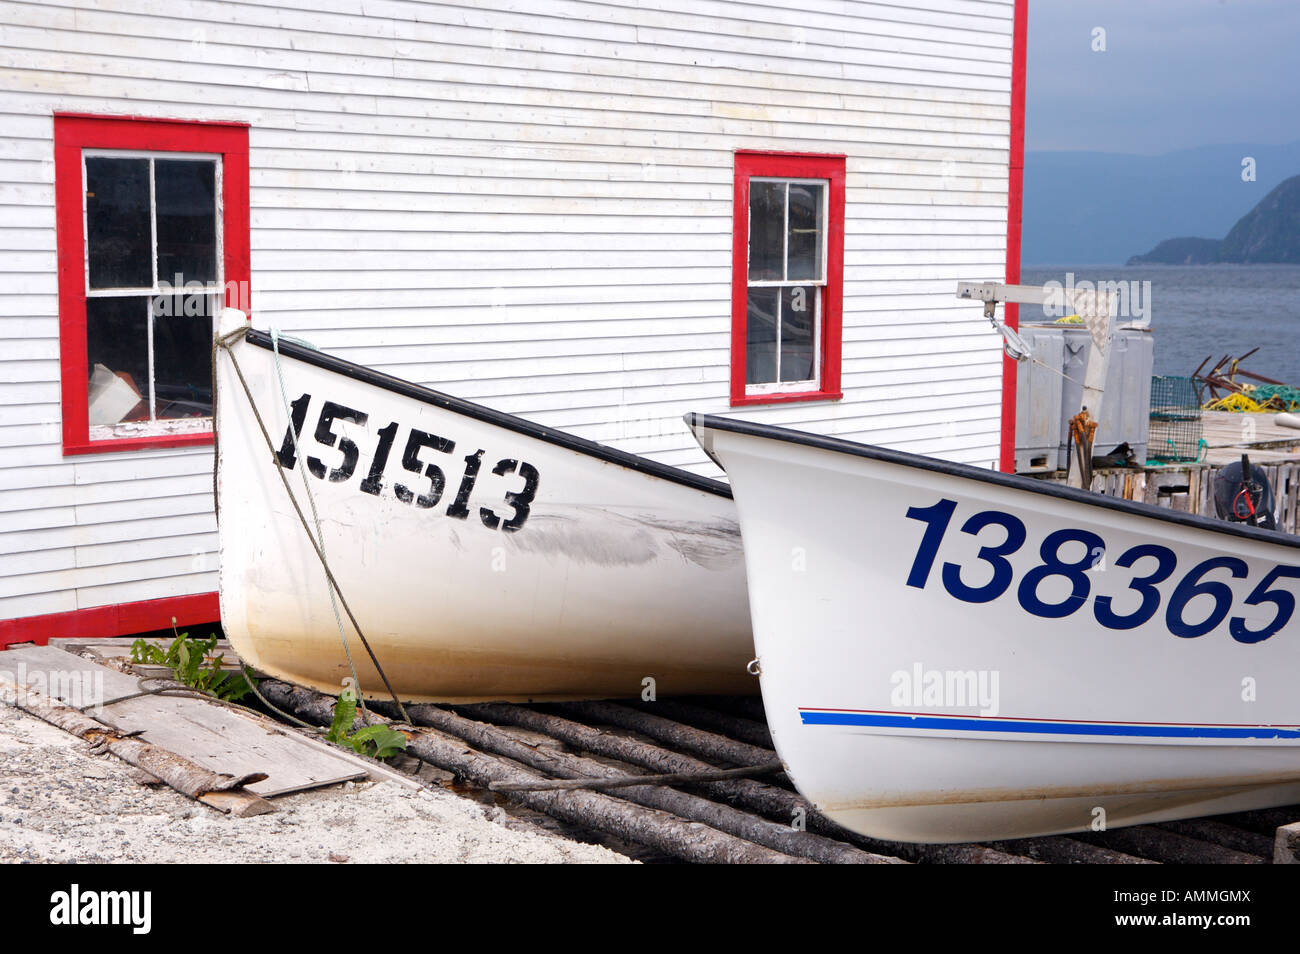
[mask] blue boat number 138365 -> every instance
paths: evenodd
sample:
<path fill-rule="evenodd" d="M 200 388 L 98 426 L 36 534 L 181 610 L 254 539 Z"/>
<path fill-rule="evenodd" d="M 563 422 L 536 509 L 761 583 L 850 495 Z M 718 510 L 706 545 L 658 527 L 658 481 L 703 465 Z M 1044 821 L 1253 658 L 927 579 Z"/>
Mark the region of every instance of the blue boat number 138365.
<path fill-rule="evenodd" d="M 1100 625 L 1113 630 L 1130 630 L 1150 622 L 1160 610 L 1163 598 L 1158 586 L 1174 577 L 1179 565 L 1175 552 L 1160 544 L 1144 543 L 1130 547 L 1114 560 L 1113 566 L 1134 570 L 1124 596 L 1092 595 L 1093 568 L 1101 563 L 1107 548 L 1101 536 L 1089 530 L 1068 527 L 1047 533 L 1038 548 L 1039 562 L 1022 575 L 1017 585 L 1009 557 L 1019 551 L 1027 541 L 1026 525 L 1012 513 L 984 509 L 965 520 L 958 530 L 985 542 L 976 555 L 982 570 L 944 561 L 938 571 L 943 587 L 953 598 L 970 603 L 988 603 L 1002 596 L 1014 585 L 1019 606 L 1033 615 L 1051 620 L 1072 616 L 1091 600 L 1093 616 Z M 1227 619 L 1229 634 L 1240 643 L 1258 643 L 1274 635 L 1290 621 L 1297 605 L 1294 594 L 1278 584 L 1287 579 L 1300 579 L 1300 566 L 1278 564 L 1266 573 L 1243 603 L 1249 606 L 1272 606 L 1272 618 L 1231 616 L 1235 596 L 1225 578 L 1246 579 L 1250 571 L 1247 563 L 1238 557 L 1218 556 L 1203 560 L 1182 575 L 1164 607 L 1164 624 L 1176 637 L 1193 638 L 1209 634 Z M 957 506 L 954 500 L 942 499 L 931 507 L 909 507 L 905 516 L 926 526 L 905 584 L 924 589 L 932 577 L 941 543 L 948 531 Z M 1042 583 L 1053 576 L 1066 582 L 1047 589 L 1061 593 L 1068 583 L 1069 594 L 1052 601 L 1045 598 Z M 1210 596 L 1208 616 L 1200 612 L 1187 619 L 1188 604 L 1198 596 Z M 1115 609 L 1116 600 L 1126 609 L 1122 613 Z M 988 580 L 971 585 L 969 579 Z"/>

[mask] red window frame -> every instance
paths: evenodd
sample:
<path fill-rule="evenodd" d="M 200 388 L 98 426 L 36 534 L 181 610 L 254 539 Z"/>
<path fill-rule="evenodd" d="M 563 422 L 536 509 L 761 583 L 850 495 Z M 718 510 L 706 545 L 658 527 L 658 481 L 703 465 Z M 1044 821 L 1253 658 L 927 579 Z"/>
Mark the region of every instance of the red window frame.
<path fill-rule="evenodd" d="M 85 232 L 83 208 L 82 151 L 86 149 L 116 149 L 155 152 L 167 151 L 220 154 L 222 158 L 223 275 L 227 307 L 247 307 L 250 272 L 250 230 L 248 124 L 58 113 L 54 114 L 55 197 L 57 230 L 63 455 L 207 444 L 213 443 L 212 432 L 91 440 L 88 424 Z"/>
<path fill-rule="evenodd" d="M 842 336 L 842 292 L 845 204 L 845 155 L 767 152 L 739 150 L 734 155 L 732 319 L 730 404 L 734 406 L 820 400 L 841 399 L 840 372 Z M 821 375 L 818 389 L 810 391 L 774 392 L 748 395 L 746 388 L 746 365 L 749 217 L 749 183 L 753 177 L 824 179 L 828 181 L 827 266 L 826 282 L 823 293 L 820 361 Z"/>

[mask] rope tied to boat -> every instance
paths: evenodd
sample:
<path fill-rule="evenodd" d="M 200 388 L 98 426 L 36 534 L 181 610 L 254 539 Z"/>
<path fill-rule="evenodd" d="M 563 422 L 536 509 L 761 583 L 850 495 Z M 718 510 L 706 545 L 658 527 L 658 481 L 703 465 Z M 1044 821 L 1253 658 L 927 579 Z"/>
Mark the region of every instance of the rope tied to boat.
<path fill-rule="evenodd" d="M 290 423 L 288 429 L 296 460 L 304 460 L 299 446 L 297 428 L 293 426 L 290 405 L 284 380 L 279 345 L 279 329 L 271 325 L 270 332 L 274 361 L 282 404 L 286 418 Z M 334 587 L 328 585 L 331 606 L 354 685 L 359 689 L 360 682 L 352 656 L 339 610 Z M 299 471 L 311 511 L 316 533 L 314 540 L 325 562 L 325 540 L 318 512 L 304 466 Z M 358 702 L 363 713 L 367 710 L 363 699 L 358 694 Z M 278 453 L 275 460 L 282 467 Z"/>
<path fill-rule="evenodd" d="M 324 571 L 339 631 L 354 682 L 359 690 L 360 684 L 338 608 L 341 604 L 367 653 L 404 722 L 410 725 L 410 719 L 351 608 L 338 583 L 323 549 L 323 534 L 310 487 L 303 473 L 304 485 L 321 540 L 314 536 L 306 517 L 290 485 L 279 454 L 273 444 L 268 431 L 230 343 L 245 334 L 246 329 L 241 327 L 215 339 L 215 347 L 224 351 L 230 359 L 250 408 L 291 503 Z M 285 393 L 277 346 L 275 351 L 277 372 L 283 399 Z M 358 703 L 368 722 L 370 715 L 359 692 Z M 292 436 L 295 452 L 298 453 L 297 434 L 291 424 L 288 430 Z M 277 342 L 279 336 L 272 330 L 273 343 Z"/>

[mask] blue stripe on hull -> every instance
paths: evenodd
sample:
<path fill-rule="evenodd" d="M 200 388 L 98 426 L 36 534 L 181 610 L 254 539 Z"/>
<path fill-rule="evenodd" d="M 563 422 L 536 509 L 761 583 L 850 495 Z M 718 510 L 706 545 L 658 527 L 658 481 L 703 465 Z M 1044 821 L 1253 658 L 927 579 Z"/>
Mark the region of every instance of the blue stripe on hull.
<path fill-rule="evenodd" d="M 1300 728 L 1263 726 L 1215 726 L 1120 724 L 1059 722 L 1001 719 L 799 710 L 804 725 L 820 725 L 986 732 L 1010 732 L 1030 734 L 1081 735 L 1131 737 L 1229 739 L 1300 739 Z"/>

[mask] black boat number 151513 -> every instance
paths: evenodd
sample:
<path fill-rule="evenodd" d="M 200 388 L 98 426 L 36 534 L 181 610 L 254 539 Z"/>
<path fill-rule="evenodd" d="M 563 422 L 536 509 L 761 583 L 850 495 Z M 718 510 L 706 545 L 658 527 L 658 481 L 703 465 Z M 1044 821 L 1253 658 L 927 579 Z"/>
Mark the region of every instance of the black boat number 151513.
<path fill-rule="evenodd" d="M 427 450 L 451 456 L 456 452 L 455 441 L 411 427 L 408 432 L 401 456 L 401 467 L 414 476 L 409 487 L 406 483 L 392 483 L 392 493 L 400 502 L 424 509 L 436 508 L 443 499 L 448 478 L 440 465 L 422 460 L 421 453 Z M 343 454 L 337 466 L 329 467 L 315 456 L 307 456 L 306 467 L 315 478 L 343 483 L 354 477 L 362 451 L 352 439 L 335 432 L 334 424 L 341 421 L 365 426 L 369 414 L 326 399 L 321 406 L 314 432 L 315 442 Z M 505 502 L 514 512 L 504 518 L 488 506 L 478 507 L 480 520 L 487 528 L 513 532 L 525 526 L 539 482 L 538 470 L 529 463 L 508 458 L 497 461 L 490 473 L 501 477 L 516 474 L 524 481 L 521 489 L 504 493 Z M 384 474 L 400 428 L 395 420 L 379 430 L 368 473 L 358 484 L 361 491 L 378 497 L 385 490 Z M 463 468 L 456 493 L 445 512 L 448 517 L 465 520 L 470 514 L 469 499 L 482 466 L 483 448 L 463 456 Z M 290 425 L 277 456 L 284 469 L 293 469 L 297 462 L 293 435 L 300 441 L 312 395 L 305 393 L 291 403 Z"/>

